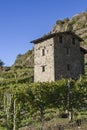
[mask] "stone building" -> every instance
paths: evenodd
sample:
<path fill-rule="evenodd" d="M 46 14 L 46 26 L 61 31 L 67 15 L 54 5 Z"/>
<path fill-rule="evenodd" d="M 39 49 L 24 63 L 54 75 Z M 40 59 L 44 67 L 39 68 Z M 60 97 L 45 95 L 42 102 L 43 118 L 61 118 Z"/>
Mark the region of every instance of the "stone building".
<path fill-rule="evenodd" d="M 50 34 L 44 36 L 38 39 L 31 41 L 31 43 L 34 43 L 34 81 L 36 82 L 40 81 L 41 82 L 51 81 L 55 81 L 61 78 L 71 78 L 76 79 L 82 74 L 84 74 L 84 54 L 86 54 L 87 52 L 84 48 L 80 47 L 80 42 L 83 41 L 81 38 L 72 32 L 66 31 L 67 32 L 62 32 Z"/>

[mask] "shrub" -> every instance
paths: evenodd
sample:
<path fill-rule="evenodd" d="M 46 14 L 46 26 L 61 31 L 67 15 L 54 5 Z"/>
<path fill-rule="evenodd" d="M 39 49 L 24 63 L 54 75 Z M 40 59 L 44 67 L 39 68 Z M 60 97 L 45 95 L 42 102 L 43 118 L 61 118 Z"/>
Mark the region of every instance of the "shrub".
<path fill-rule="evenodd" d="M 68 113 L 62 112 L 60 115 L 61 118 L 68 118 Z"/>

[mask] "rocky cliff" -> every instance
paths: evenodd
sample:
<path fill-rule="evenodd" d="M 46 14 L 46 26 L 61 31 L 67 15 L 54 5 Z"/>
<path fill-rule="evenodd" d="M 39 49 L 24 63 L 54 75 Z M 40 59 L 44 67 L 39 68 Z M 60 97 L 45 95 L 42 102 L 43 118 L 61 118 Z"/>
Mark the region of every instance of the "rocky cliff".
<path fill-rule="evenodd" d="M 73 31 L 74 32 L 82 38 L 84 39 L 84 42 L 81 44 L 87 48 L 87 12 L 85 12 L 78 14 L 74 15 L 71 19 L 67 18 L 66 18 L 62 20 L 57 20 L 52 29 L 50 33 L 67 31 Z"/>

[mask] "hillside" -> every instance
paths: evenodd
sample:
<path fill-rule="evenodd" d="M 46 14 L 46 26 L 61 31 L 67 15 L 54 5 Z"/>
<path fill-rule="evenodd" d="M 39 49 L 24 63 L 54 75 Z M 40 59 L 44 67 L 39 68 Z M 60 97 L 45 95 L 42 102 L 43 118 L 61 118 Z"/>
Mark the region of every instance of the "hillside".
<path fill-rule="evenodd" d="M 84 39 L 84 42 L 82 44 L 86 49 L 87 47 L 87 12 L 82 12 L 84 13 L 77 14 L 70 19 L 68 17 L 62 20 L 57 20 L 53 27 L 52 26 L 52 30 L 48 33 L 60 32 L 67 31 L 72 31 L 74 32 L 82 38 Z M 16 61 L 15 61 L 14 65 L 26 65 L 30 66 L 29 65 L 33 66 L 33 50 L 31 51 L 26 52 L 24 55 L 19 54 L 17 57 Z"/>
<path fill-rule="evenodd" d="M 52 26 L 52 30 L 47 34 L 52 33 L 59 32 L 68 31 L 72 31 L 74 32 L 82 38 L 83 38 L 84 42 L 81 43 L 82 46 L 86 48 L 87 48 L 87 12 L 85 12 L 78 14 L 74 15 L 71 19 L 67 18 L 66 18 L 62 20 L 57 20 L 53 27 Z M 17 65 L 33 66 L 33 50 L 31 51 L 29 51 L 24 54 L 25 55 L 20 55 L 20 54 L 18 55 L 16 60 L 14 64 L 14 66 Z"/>
<path fill-rule="evenodd" d="M 77 14 L 70 19 L 68 18 L 66 18 L 62 20 L 57 20 L 53 27 L 52 26 L 52 30 L 47 34 L 52 33 L 64 31 L 73 31 L 82 38 L 84 39 L 84 42 L 81 43 L 82 46 L 86 48 L 87 48 L 87 12 L 82 12 L 84 13 Z M 28 79 L 28 75 L 30 78 L 31 74 L 33 77 L 34 73 L 33 75 L 34 60 L 34 56 L 33 49 L 28 51 L 24 54 L 18 54 L 18 55 L 14 63 L 11 68 L 7 67 L 4 68 L 4 73 L 9 73 L 13 74 L 11 73 L 16 72 L 17 74 L 18 75 L 20 74 L 17 73 L 22 73 L 19 75 L 21 76 L 19 77 L 23 79 L 22 74 L 24 75 L 25 72 L 25 77 L 27 77 Z M 87 63 L 87 55 L 85 59 L 86 65 Z"/>
<path fill-rule="evenodd" d="M 81 43 L 82 46 L 86 48 L 87 48 L 87 12 L 82 12 L 84 13 L 77 14 L 70 19 L 68 18 L 66 18 L 62 20 L 57 20 L 53 27 L 52 26 L 52 30 L 47 34 L 52 33 L 64 31 L 73 31 L 82 38 L 84 39 L 84 42 Z M 30 71 L 32 68 L 32 72 L 30 72 L 32 76 L 34 75 L 33 72 L 34 60 L 34 56 L 33 49 L 28 51 L 24 54 L 18 54 L 18 55 L 14 63 L 11 68 L 10 72 L 12 72 L 13 70 L 18 73 L 25 73 L 26 76 L 24 76 L 28 78 L 28 75 L 30 78 L 30 74 L 27 72 Z M 86 55 L 85 61 L 87 64 L 87 57 Z M 23 78 L 23 76 L 22 78 L 20 74 L 20 78 L 24 79 Z M 9 71 L 7 72 L 5 73 L 8 73 Z M 85 68 L 87 68 L 86 66 Z M 5 70 L 7 71 L 7 69 Z"/>
<path fill-rule="evenodd" d="M 9 84 L 13 83 L 11 84 L 20 83 L 29 83 L 33 82 L 34 77 L 34 73 L 33 70 L 34 72 L 33 66 L 34 62 L 33 59 L 34 61 L 33 56 L 34 58 L 33 54 L 33 50 L 29 50 L 29 51 L 22 55 L 20 53 L 17 57 L 17 58 L 14 63 L 11 67 L 7 67 L 5 66 L 6 67 L 1 67 L 0 70 L 0 82 L 2 82 L 2 84 Z"/>
<path fill-rule="evenodd" d="M 84 43 L 81 44 L 84 45 L 87 49 L 87 12 L 82 12 L 84 13 L 77 14 L 70 19 L 68 18 L 66 18 L 62 20 L 57 20 L 50 33 L 58 32 L 65 31 L 73 31 L 74 32 L 82 38 L 84 39 Z"/>
<path fill-rule="evenodd" d="M 24 54 L 19 54 L 16 59 L 13 65 L 14 66 L 20 66 L 18 67 L 23 66 L 27 67 L 25 66 L 29 67 L 33 67 L 34 62 L 34 58 L 33 49 L 28 51 Z"/>
<path fill-rule="evenodd" d="M 59 125 L 58 123 L 69 126 L 70 124 L 67 125 L 68 118 L 64 119 L 63 118 L 63 113 L 65 117 L 66 112 L 65 114 L 64 111 L 66 107 L 67 109 L 67 93 L 68 91 L 67 80 L 63 80 L 55 82 L 48 83 L 41 83 L 33 84 L 34 78 L 34 53 L 33 49 L 28 51 L 24 54 L 18 54 L 18 55 L 14 63 L 11 67 L 1 67 L 0 70 L 0 121 L 0 129 L 2 128 L 1 127 L 6 128 L 7 126 L 8 130 L 12 130 L 15 123 L 13 125 L 13 120 L 16 121 L 16 126 L 22 130 L 21 128 L 22 126 L 24 130 L 24 126 L 28 126 L 33 128 L 34 126 L 41 127 L 43 126 L 43 120 L 46 126 L 46 127 L 50 128 L 51 124 L 54 129 L 54 127 L 55 122 Z M 80 44 L 86 48 L 87 48 L 87 12 L 83 12 L 85 13 L 78 14 L 72 17 L 72 19 L 66 18 L 63 20 L 57 20 L 51 31 L 49 33 L 59 32 L 64 31 L 73 31 L 78 35 L 84 39 L 84 42 Z M 71 107 L 75 108 L 75 114 L 79 115 L 78 114 L 77 112 L 79 112 L 83 106 L 87 106 L 87 82 L 86 77 L 81 78 L 77 82 L 71 81 L 70 85 L 74 87 L 69 88 L 71 92 L 70 95 Z M 82 111 L 82 120 L 83 120 L 87 121 L 87 111 Z M 85 66 L 87 66 L 87 57 L 86 60 Z M 59 107 L 60 109 L 57 108 Z"/>

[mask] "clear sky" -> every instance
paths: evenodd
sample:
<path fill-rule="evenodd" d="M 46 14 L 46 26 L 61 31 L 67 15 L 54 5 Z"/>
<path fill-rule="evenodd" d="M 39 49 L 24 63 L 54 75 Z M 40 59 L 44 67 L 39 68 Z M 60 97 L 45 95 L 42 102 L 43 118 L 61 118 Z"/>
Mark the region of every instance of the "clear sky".
<path fill-rule="evenodd" d="M 11 66 L 14 62 L 18 54 L 23 54 L 29 50 L 32 49 L 33 45 L 33 44 L 30 43 L 30 41 L 40 37 L 45 34 L 49 32 L 52 28 L 55 23 L 58 19 L 63 19 L 67 17 L 71 18 L 73 16 L 76 14 L 83 12 L 87 10 L 87 0 L 0 0 L 0 58 L 5 64 L 5 66 Z"/>

